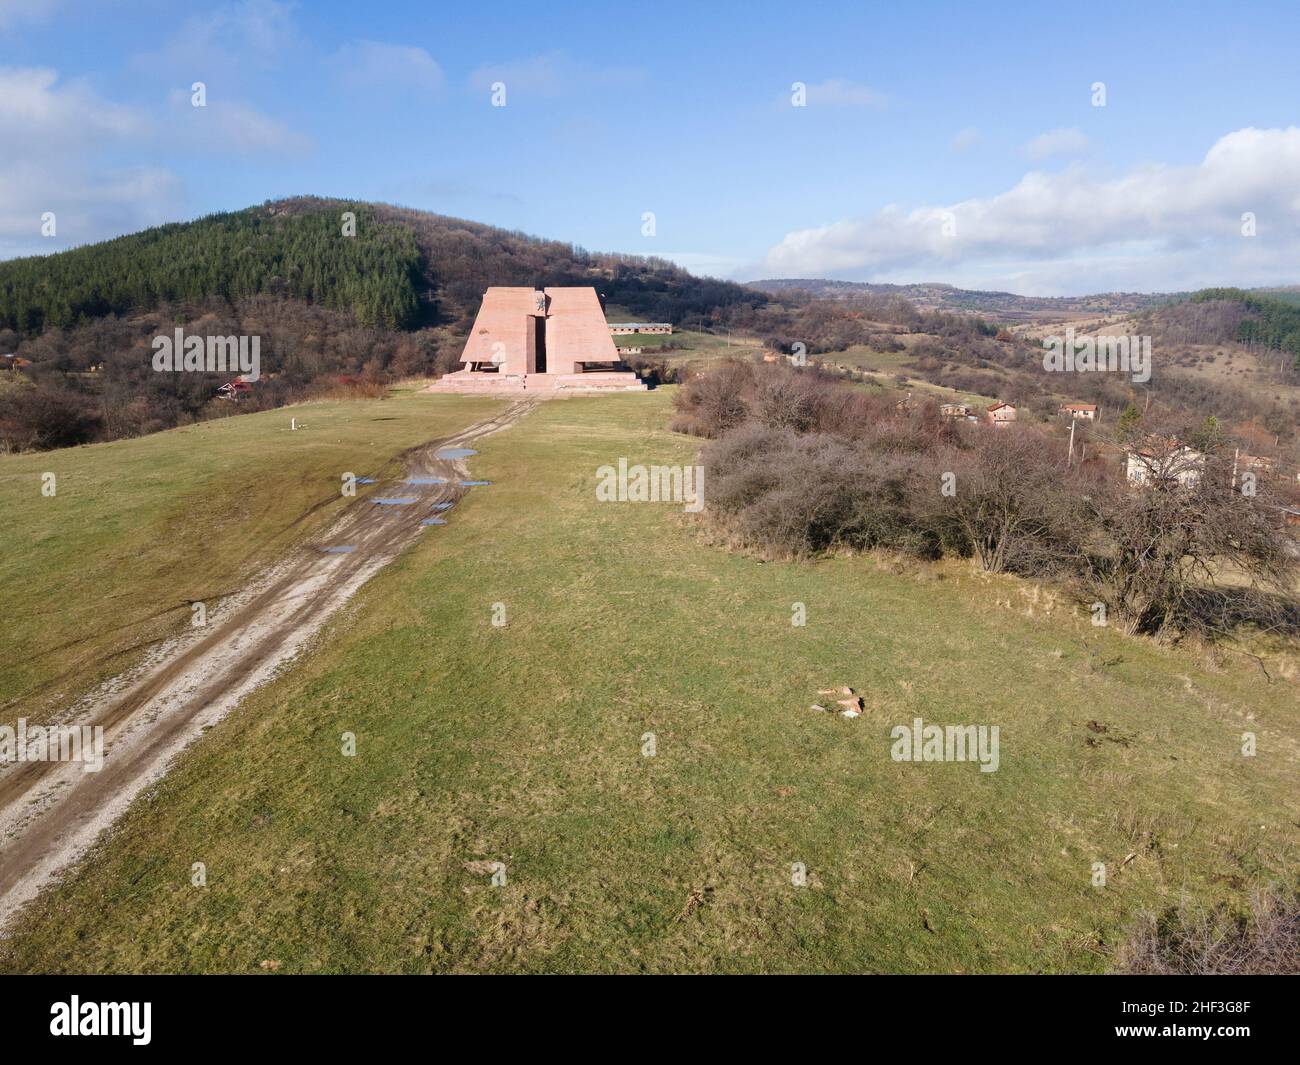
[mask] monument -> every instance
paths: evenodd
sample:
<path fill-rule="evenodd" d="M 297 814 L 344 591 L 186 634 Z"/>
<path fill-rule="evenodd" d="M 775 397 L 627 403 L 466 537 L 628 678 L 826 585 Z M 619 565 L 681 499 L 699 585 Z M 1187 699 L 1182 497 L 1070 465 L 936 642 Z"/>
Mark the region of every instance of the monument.
<path fill-rule="evenodd" d="M 644 391 L 646 387 L 632 372 L 615 370 L 620 360 L 595 288 L 589 287 L 565 287 L 536 289 L 529 287 L 489 287 L 485 294 L 460 361 L 462 368 L 439 379 L 428 390 L 434 392 L 481 393 L 520 392 L 584 393 L 618 391 Z"/>

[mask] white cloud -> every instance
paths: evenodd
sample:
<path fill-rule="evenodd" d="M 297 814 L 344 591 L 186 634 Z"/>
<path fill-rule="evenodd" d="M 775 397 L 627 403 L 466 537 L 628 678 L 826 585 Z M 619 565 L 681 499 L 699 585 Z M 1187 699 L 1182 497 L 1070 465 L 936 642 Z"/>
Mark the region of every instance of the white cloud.
<path fill-rule="evenodd" d="M 192 107 L 190 92 L 175 90 L 170 97 L 172 105 L 172 135 L 188 146 L 188 150 L 218 153 L 302 155 L 315 150 L 316 144 L 312 137 L 295 132 L 282 122 L 241 101 L 224 99 L 219 96 L 208 95 L 206 106 L 199 108 Z"/>
<path fill-rule="evenodd" d="M 355 90 L 396 86 L 430 93 L 438 91 L 444 83 L 443 71 L 437 62 L 421 47 L 396 45 L 368 40 L 359 40 L 341 48 L 335 60 L 342 83 Z"/>
<path fill-rule="evenodd" d="M 886 95 L 864 84 L 845 79 L 833 78 L 817 83 L 810 83 L 805 87 L 808 106 L 826 106 L 863 107 L 878 110 L 884 109 L 888 102 Z"/>
<path fill-rule="evenodd" d="M 874 215 L 792 232 L 770 250 L 757 270 L 769 277 L 833 276 L 885 280 L 950 280 L 965 284 L 987 284 L 990 279 L 1016 279 L 1017 291 L 1075 293 L 1117 286 L 1142 290 L 1177 289 L 1215 282 L 1266 284 L 1293 278 L 1300 255 L 1300 129 L 1242 129 L 1221 137 L 1197 165 L 1146 165 L 1109 179 L 1077 164 L 1057 173 L 1029 172 L 1011 189 L 996 196 L 906 209 L 892 204 Z M 1241 215 L 1248 211 L 1257 215 L 1258 237 L 1241 236 Z"/>
<path fill-rule="evenodd" d="M 12 146 L 21 147 L 24 155 L 34 152 L 59 151 L 80 152 L 91 142 L 142 135 L 150 125 L 142 114 L 129 108 L 99 99 L 85 82 L 73 81 L 58 86 L 58 71 L 42 67 L 0 67 L 0 139 Z"/>
<path fill-rule="evenodd" d="M 975 127 L 966 127 L 957 133 L 950 142 L 950 146 L 953 151 L 961 153 L 969 150 L 979 143 L 982 139 L 981 135 Z"/>
<path fill-rule="evenodd" d="M 174 213 L 181 181 L 165 167 L 104 163 L 101 152 L 138 154 L 155 132 L 155 125 L 142 113 L 99 97 L 85 81 L 60 82 L 57 72 L 48 68 L 0 67 L 0 143 L 21 147 L 0 169 L 0 255 L 48 251 L 73 243 L 82 243 L 151 225 Z M 53 211 L 57 221 L 57 241 L 40 237 L 41 214 Z"/>
<path fill-rule="evenodd" d="M 1023 152 L 1029 159 L 1037 161 L 1055 156 L 1083 154 L 1090 148 L 1090 141 L 1078 128 L 1057 128 L 1039 135 L 1030 140 L 1023 148 Z"/>

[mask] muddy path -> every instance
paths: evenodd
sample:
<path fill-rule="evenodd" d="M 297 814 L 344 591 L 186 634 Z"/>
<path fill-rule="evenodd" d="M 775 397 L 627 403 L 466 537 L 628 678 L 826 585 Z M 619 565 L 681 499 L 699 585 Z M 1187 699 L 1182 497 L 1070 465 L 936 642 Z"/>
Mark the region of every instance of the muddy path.
<path fill-rule="evenodd" d="M 461 448 L 512 425 L 536 406 L 536 400 L 518 401 L 498 415 L 404 454 L 404 478 L 381 484 L 375 494 L 357 498 L 328 530 L 289 554 L 211 612 L 206 626 L 160 644 L 140 667 L 106 684 L 65 722 L 104 728 L 104 759 L 99 772 L 86 772 L 82 764 L 69 762 L 6 763 L 0 771 L 0 934 L 25 902 L 86 851 L 144 789 L 161 778 L 176 755 L 291 660 L 365 582 L 421 536 L 435 532 L 421 522 L 454 513 L 454 506 L 471 488 L 458 483 L 471 479 L 464 457 L 439 455 L 447 450 Z M 391 505 L 375 502 L 382 499 L 414 500 Z"/>

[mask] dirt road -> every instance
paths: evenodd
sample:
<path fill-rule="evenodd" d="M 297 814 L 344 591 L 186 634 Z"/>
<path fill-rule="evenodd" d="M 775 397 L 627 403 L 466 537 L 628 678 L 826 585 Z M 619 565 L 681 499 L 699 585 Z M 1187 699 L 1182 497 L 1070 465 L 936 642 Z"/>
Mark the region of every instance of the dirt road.
<path fill-rule="evenodd" d="M 532 400 L 516 402 L 500 415 L 407 453 L 405 479 L 382 485 L 376 495 L 357 499 L 325 534 L 293 552 L 215 610 L 202 629 L 159 645 L 140 668 L 111 682 L 67 723 L 104 726 L 105 751 L 102 770 L 88 773 L 80 762 L 7 763 L 0 774 L 0 933 L 45 884 L 82 855 L 143 790 L 163 776 L 172 758 L 283 666 L 368 579 L 426 531 L 420 522 L 449 512 L 433 504 L 454 503 L 471 489 L 456 483 L 470 478 L 464 457 L 438 457 L 444 450 L 464 447 L 519 420 L 537 404 Z M 376 499 L 412 499 L 416 502 L 385 505 Z"/>

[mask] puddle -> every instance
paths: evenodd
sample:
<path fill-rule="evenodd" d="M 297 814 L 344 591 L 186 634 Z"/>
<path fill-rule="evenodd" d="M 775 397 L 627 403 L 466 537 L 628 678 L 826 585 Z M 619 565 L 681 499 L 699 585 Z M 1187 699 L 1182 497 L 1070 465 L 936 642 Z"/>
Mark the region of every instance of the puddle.
<path fill-rule="evenodd" d="M 394 506 L 410 505 L 417 501 L 416 497 L 391 497 L 387 498 L 377 498 L 372 501 L 377 505 Z"/>
<path fill-rule="evenodd" d="M 375 478 L 364 477 L 356 480 L 356 483 L 359 484 L 365 485 L 377 483 Z"/>
<path fill-rule="evenodd" d="M 355 546 L 334 546 L 320 549 L 323 553 L 336 554 L 343 554 L 350 553 L 356 550 Z"/>
<path fill-rule="evenodd" d="M 454 506 L 454 503 L 450 502 L 440 502 L 432 504 L 432 509 L 439 510 L 447 510 Z"/>
<path fill-rule="evenodd" d="M 442 449 L 437 452 L 435 457 L 441 460 L 455 460 L 477 455 L 478 451 L 467 448 L 450 447 Z"/>
<path fill-rule="evenodd" d="M 403 483 L 409 485 L 440 485 L 448 483 L 446 478 L 429 476 L 430 477 L 414 477 L 405 479 Z"/>
<path fill-rule="evenodd" d="M 438 525 L 446 525 L 447 523 L 445 519 L 436 517 L 433 517 L 422 520 L 421 524 L 423 526 Z"/>
<path fill-rule="evenodd" d="M 492 482 L 484 480 L 477 480 L 471 481 L 467 480 L 457 482 L 458 485 L 467 487 L 491 485 Z"/>

